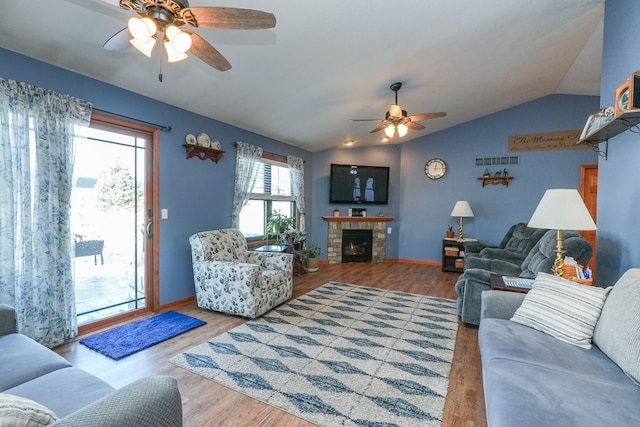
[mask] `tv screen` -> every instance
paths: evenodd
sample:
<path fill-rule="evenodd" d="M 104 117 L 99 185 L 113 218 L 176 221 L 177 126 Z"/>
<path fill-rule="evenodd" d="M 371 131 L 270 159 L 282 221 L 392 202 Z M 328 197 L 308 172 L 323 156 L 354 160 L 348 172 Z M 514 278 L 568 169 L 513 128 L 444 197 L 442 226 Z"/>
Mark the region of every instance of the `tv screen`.
<path fill-rule="evenodd" d="M 384 205 L 388 204 L 389 167 L 331 164 L 330 183 L 330 203 L 341 204 L 373 204 Z"/>

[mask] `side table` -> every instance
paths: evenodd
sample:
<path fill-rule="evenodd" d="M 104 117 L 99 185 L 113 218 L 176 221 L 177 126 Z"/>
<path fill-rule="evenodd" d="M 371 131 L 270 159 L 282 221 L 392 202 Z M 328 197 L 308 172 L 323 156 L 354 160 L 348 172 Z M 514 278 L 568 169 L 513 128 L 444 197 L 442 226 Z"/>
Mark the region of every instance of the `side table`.
<path fill-rule="evenodd" d="M 307 249 L 294 249 L 294 245 L 264 245 L 251 249 L 252 251 L 261 252 L 269 252 L 290 253 L 294 255 L 293 264 L 293 274 L 296 275 L 306 274 L 306 268 L 308 253 Z"/>
<path fill-rule="evenodd" d="M 471 238 L 466 238 L 459 240 L 456 238 L 443 238 L 442 243 L 442 271 L 457 272 L 463 272 L 464 262 L 464 243 L 469 242 L 477 242 L 479 239 Z"/>

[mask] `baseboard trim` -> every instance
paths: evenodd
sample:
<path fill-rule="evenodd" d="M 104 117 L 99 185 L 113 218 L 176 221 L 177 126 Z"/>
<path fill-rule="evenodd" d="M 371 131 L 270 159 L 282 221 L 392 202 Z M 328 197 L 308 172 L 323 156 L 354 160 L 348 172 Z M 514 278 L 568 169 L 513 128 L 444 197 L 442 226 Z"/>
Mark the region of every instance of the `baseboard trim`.
<path fill-rule="evenodd" d="M 437 261 L 433 261 L 417 260 L 412 259 L 390 258 L 386 258 L 382 263 L 403 263 L 412 264 L 423 265 L 427 266 L 442 267 L 442 263 Z M 331 265 L 327 260 L 320 260 L 318 265 Z"/>

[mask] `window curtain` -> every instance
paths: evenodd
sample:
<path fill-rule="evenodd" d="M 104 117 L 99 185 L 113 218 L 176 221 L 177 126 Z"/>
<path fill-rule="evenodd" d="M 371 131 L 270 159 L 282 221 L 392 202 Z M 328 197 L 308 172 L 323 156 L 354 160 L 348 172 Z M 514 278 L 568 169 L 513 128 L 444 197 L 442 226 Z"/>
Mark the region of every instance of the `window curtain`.
<path fill-rule="evenodd" d="M 296 202 L 296 206 L 299 213 L 300 221 L 299 227 L 300 231 L 305 231 L 305 214 L 306 210 L 305 206 L 304 189 L 304 161 L 300 158 L 292 156 L 287 156 L 287 163 L 290 171 L 292 187 L 292 191 Z"/>
<path fill-rule="evenodd" d="M 239 228 L 239 218 L 241 210 L 249 200 L 250 192 L 257 178 L 258 173 L 258 169 L 257 165 L 261 162 L 261 158 L 263 151 L 262 147 L 257 147 L 246 143 L 237 141 L 236 144 L 237 149 L 236 154 L 236 168 L 234 194 L 232 209 L 232 228 Z"/>
<path fill-rule="evenodd" d="M 90 124 L 91 105 L 84 101 L 12 80 L 0 79 L 0 302 L 13 305 L 16 309 L 19 332 L 49 347 L 55 346 L 77 335 L 77 327 L 72 264 L 72 239 L 70 225 L 70 201 L 72 182 L 74 126 Z"/>

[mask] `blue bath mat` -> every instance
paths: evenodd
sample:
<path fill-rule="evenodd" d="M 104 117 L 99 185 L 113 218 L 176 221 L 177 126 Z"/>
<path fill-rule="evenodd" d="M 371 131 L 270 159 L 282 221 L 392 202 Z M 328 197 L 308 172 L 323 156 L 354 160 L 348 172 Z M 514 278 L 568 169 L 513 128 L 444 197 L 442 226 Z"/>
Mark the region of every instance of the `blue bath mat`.
<path fill-rule="evenodd" d="M 206 322 L 174 311 L 170 311 L 149 318 L 118 327 L 80 340 L 80 343 L 100 353 L 113 359 L 118 360 L 205 324 Z"/>

